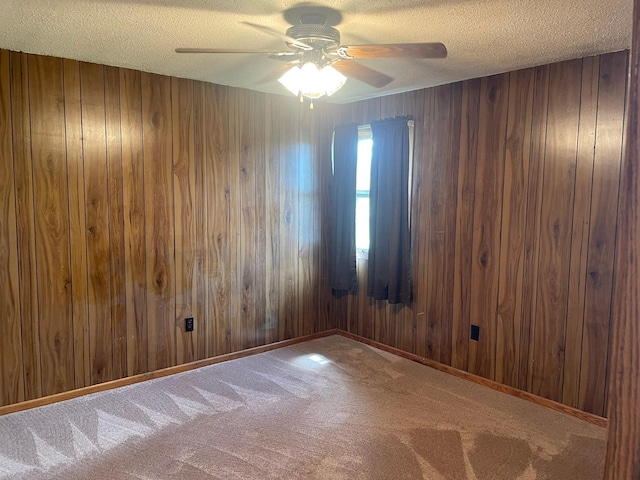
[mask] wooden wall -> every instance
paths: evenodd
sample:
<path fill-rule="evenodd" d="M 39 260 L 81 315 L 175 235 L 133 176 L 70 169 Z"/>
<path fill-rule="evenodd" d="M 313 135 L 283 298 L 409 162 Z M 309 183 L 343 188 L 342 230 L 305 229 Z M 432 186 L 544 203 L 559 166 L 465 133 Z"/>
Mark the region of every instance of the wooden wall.
<path fill-rule="evenodd" d="M 318 329 L 320 250 L 320 174 L 316 170 L 313 116 L 293 98 L 273 96 L 192 81 L 55 58 L 0 51 L 0 263 L 4 268 L 0 284 L 0 406 L 309 333 Z M 195 316 L 195 332 L 184 332 L 184 317 Z"/>
<path fill-rule="evenodd" d="M 626 52 L 586 58 L 341 106 L 319 104 L 312 113 L 294 99 L 62 59 L 0 51 L 0 264 L 8 266 L 0 281 L 0 406 L 317 331 L 335 326 L 600 415 L 605 414 L 610 314 L 627 58 Z M 325 240 L 331 132 L 335 124 L 370 120 L 405 114 L 416 116 L 411 212 L 415 302 L 410 306 L 391 306 L 365 297 L 366 259 L 357 260 L 361 294 L 335 299 L 329 295 Z M 470 324 L 480 325 L 480 341 L 469 341 Z M 184 317 L 195 316 L 195 332 L 184 332 Z"/>
<path fill-rule="evenodd" d="M 611 339 L 611 354 L 610 369 L 614 374 L 610 375 L 609 399 L 607 412 L 609 420 L 607 451 L 603 478 L 607 480 L 632 479 L 640 478 L 640 327 L 640 265 L 637 261 L 640 257 L 640 74 L 640 0 L 633 0 L 633 20 L 630 59 L 628 99 L 625 120 L 625 142 L 621 170 L 619 215 L 618 220 Z"/>
<path fill-rule="evenodd" d="M 346 105 L 328 110 L 325 124 L 369 121 L 390 116 L 412 114 L 416 118 L 411 217 L 415 300 L 411 306 L 393 306 L 365 297 L 367 259 L 358 259 L 359 294 L 336 299 L 328 308 L 337 327 L 599 415 L 606 413 L 611 301 L 627 69 L 627 51 L 544 66 Z M 470 324 L 480 325 L 480 341 L 470 341 Z"/>

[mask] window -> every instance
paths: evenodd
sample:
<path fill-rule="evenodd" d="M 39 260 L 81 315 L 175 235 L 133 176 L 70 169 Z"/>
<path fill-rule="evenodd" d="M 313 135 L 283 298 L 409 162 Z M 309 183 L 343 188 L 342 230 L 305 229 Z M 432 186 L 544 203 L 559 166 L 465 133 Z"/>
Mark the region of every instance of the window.
<path fill-rule="evenodd" d="M 356 184 L 356 237 L 355 241 L 357 254 L 360 256 L 366 256 L 369 248 L 369 202 L 370 190 L 371 162 L 373 142 L 371 126 L 367 124 L 358 126 L 358 142 Z M 412 120 L 408 122 L 409 128 L 409 140 L 410 144 L 409 161 L 409 170 L 410 174 L 409 183 L 411 187 L 411 177 L 413 157 L 413 149 L 414 123 Z M 409 187 L 409 208 L 411 205 L 411 190 Z"/>
<path fill-rule="evenodd" d="M 356 248 L 359 253 L 367 253 L 369 246 L 369 204 L 372 148 L 373 143 L 371 127 L 367 125 L 358 126 L 358 145 L 356 183 Z"/>

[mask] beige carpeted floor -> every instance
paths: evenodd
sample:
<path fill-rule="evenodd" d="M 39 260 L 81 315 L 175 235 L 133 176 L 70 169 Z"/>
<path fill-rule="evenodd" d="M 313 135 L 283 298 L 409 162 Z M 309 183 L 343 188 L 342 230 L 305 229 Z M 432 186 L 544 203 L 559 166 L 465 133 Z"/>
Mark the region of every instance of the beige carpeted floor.
<path fill-rule="evenodd" d="M 0 478 L 51 479 L 206 479 L 228 478 L 251 479 L 293 478 L 326 479 L 602 479 L 605 444 L 605 429 L 488 389 L 336 335 L 261 354 L 32 410 L 0 417 Z"/>

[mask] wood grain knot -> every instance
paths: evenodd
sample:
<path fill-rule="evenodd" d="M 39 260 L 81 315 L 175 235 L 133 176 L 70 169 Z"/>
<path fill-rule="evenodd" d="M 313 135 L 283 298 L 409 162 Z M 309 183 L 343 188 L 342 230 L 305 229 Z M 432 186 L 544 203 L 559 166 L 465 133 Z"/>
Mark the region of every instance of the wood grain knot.
<path fill-rule="evenodd" d="M 486 268 L 488 266 L 489 262 L 489 256 L 487 252 L 483 252 L 480 256 L 479 261 L 482 266 L 482 267 Z"/>
<path fill-rule="evenodd" d="M 54 347 L 56 351 L 60 352 L 63 344 L 62 340 L 60 337 L 60 333 L 56 333 L 53 340 L 54 340 Z"/>
<path fill-rule="evenodd" d="M 492 86 L 490 91 L 488 95 L 488 98 L 491 103 L 495 103 L 497 99 L 498 95 L 498 87 L 496 86 Z"/>
<path fill-rule="evenodd" d="M 166 287 L 167 281 L 167 276 L 165 271 L 164 270 L 157 273 L 154 278 L 154 286 L 160 291 L 161 291 Z"/>
<path fill-rule="evenodd" d="M 152 116 L 152 123 L 154 127 L 159 128 L 161 128 L 160 127 L 162 123 L 162 117 L 160 113 L 161 112 L 154 112 L 154 113 Z"/>

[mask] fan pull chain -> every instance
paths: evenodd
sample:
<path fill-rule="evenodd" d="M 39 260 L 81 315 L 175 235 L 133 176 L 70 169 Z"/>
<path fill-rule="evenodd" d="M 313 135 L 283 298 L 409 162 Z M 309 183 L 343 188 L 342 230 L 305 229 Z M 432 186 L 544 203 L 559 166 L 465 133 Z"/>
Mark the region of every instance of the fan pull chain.
<path fill-rule="evenodd" d="M 304 97 L 302 93 L 300 93 L 299 98 L 300 103 L 303 104 L 304 102 Z M 312 110 L 314 109 L 313 99 L 310 99 L 310 104 L 309 109 Z"/>

